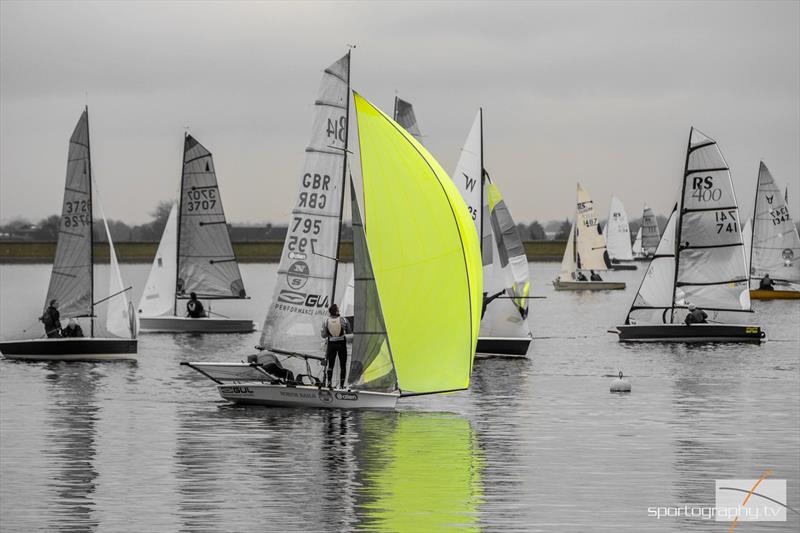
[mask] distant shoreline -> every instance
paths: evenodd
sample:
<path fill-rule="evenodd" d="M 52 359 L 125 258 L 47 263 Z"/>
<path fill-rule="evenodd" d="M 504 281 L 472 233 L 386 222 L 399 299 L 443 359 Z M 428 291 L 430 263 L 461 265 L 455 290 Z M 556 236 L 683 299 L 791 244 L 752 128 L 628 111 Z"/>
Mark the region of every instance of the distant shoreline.
<path fill-rule="evenodd" d="M 56 242 L 43 242 L 16 241 L 12 242 L 0 242 L 0 264 L 47 264 L 52 263 L 56 247 Z M 275 263 L 279 261 L 283 246 L 283 240 L 256 242 L 241 242 L 233 244 L 238 260 L 243 263 Z M 151 263 L 158 247 L 158 242 L 120 242 L 114 244 L 120 263 Z M 561 261 L 566 243 L 565 241 L 529 241 L 524 243 L 528 261 Z M 343 261 L 352 261 L 352 242 L 342 241 L 340 249 L 340 256 Z M 107 243 L 96 243 L 95 248 L 95 257 L 101 261 L 109 259 Z"/>

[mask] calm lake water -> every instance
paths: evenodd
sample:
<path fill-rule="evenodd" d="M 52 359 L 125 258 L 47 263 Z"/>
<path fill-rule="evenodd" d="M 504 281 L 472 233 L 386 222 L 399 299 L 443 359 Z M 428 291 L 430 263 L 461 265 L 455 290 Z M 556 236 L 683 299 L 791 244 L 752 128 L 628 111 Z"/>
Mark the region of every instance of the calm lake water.
<path fill-rule="evenodd" d="M 727 531 L 730 525 L 696 518 L 652 518 L 647 508 L 690 505 L 714 506 L 715 479 L 755 479 L 770 467 L 773 479 L 787 479 L 789 506 L 800 510 L 800 306 L 797 302 L 754 302 L 757 321 L 766 328 L 769 341 L 760 346 L 621 346 L 606 330 L 622 321 L 644 271 L 611 273 L 606 278 L 627 280 L 628 290 L 602 293 L 555 293 L 549 283 L 559 270 L 556 263 L 530 264 L 536 293 L 548 298 L 533 301 L 530 316 L 536 338 L 526 360 L 477 360 L 469 392 L 401 400 L 397 413 L 238 408 L 221 401 L 211 381 L 178 364 L 184 360 L 240 360 L 256 342 L 258 335 L 142 335 L 139 340 L 139 363 L 17 363 L 0 360 L 0 528 L 4 531 L 143 531 L 438 530 L 447 529 L 551 531 Z M 33 323 L 43 305 L 50 269 L 49 265 L 0 266 L 0 331 L 8 336 Z M 213 304 L 217 312 L 262 321 L 277 265 L 246 264 L 241 266 L 251 301 Z M 797 531 L 799 516 L 789 513 L 788 523 L 741 523 L 737 531 Z M 123 274 L 138 298 L 150 265 L 123 265 Z M 610 394 L 611 377 L 621 369 L 632 379 L 632 395 Z"/>

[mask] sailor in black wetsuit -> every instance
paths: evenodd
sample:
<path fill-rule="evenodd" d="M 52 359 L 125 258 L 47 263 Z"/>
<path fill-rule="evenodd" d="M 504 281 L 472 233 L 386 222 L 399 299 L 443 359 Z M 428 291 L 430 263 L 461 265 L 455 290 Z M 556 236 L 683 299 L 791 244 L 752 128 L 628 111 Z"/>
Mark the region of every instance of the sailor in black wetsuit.
<path fill-rule="evenodd" d="M 603 281 L 600 275 L 594 272 L 596 271 L 592 270 L 591 269 L 590 280 L 593 281 Z"/>
<path fill-rule="evenodd" d="M 337 357 L 339 361 L 340 375 L 339 388 L 344 388 L 347 369 L 346 367 L 347 357 L 347 346 L 345 334 L 352 333 L 351 327 L 346 318 L 340 316 L 338 306 L 334 304 L 329 307 L 330 317 L 323 322 L 321 330 L 321 337 L 327 340 L 326 355 L 327 364 L 325 386 L 333 387 L 332 377 L 335 364 Z"/>
<path fill-rule="evenodd" d="M 191 318 L 202 318 L 206 316 L 203 305 L 197 298 L 196 293 L 192 292 L 190 295 L 190 299 L 187 303 L 186 307 L 187 311 L 187 316 Z"/>
<path fill-rule="evenodd" d="M 688 308 L 690 312 L 686 317 L 685 320 L 686 325 L 707 323 L 708 316 L 703 310 L 698 308 L 693 304 L 689 304 Z"/>
<path fill-rule="evenodd" d="M 765 274 L 765 275 L 760 281 L 759 286 L 759 290 L 770 291 L 774 291 L 774 281 L 770 278 L 769 274 Z"/>
<path fill-rule="evenodd" d="M 58 303 L 56 299 L 50 300 L 50 302 L 48 307 L 40 318 L 39 320 L 43 322 L 46 334 L 48 338 L 56 338 L 61 337 L 61 331 L 60 314 L 58 310 Z"/>

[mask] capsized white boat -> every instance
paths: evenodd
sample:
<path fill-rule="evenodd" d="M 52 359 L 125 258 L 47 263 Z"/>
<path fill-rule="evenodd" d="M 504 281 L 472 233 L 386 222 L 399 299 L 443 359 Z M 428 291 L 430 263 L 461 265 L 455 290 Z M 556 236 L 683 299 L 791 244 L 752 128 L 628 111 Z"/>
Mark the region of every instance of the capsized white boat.
<path fill-rule="evenodd" d="M 478 355 L 525 357 L 533 336 L 527 320 L 529 307 L 530 277 L 526 253 L 516 225 L 497 185 L 491 179 L 484 165 L 483 132 L 483 111 L 479 109 L 463 147 L 456 169 L 452 177 L 472 217 L 477 235 L 482 236 L 480 241 L 483 267 L 483 312 L 477 348 Z"/>
<path fill-rule="evenodd" d="M 788 192 L 783 196 L 763 160 L 759 165 L 752 231 L 750 235 L 750 297 L 756 299 L 800 299 L 800 237 L 789 212 L 786 200 Z M 774 283 L 774 290 L 760 290 L 760 282 L 768 274 Z"/>
<path fill-rule="evenodd" d="M 604 233 L 607 250 L 612 263 L 611 270 L 637 270 L 636 264 L 622 263 L 633 261 L 633 257 L 628 219 L 624 206 L 619 198 L 612 196 L 610 203 L 609 214 Z"/>
<path fill-rule="evenodd" d="M 126 296 L 127 289 L 123 283 L 113 243 L 97 191 L 91 165 L 88 108 L 81 115 L 70 139 L 64 195 L 56 251 L 46 299 L 43 309 L 47 309 L 51 301 L 56 300 L 62 326 L 70 319 L 79 325 L 85 337 L 62 337 L 58 332 L 50 332 L 58 336 L 47 337 L 43 328 L 41 338 L 0 341 L 0 351 L 5 358 L 35 361 L 85 361 L 136 360 L 137 346 L 136 334 L 137 328 L 135 314 Z M 96 206 L 103 222 L 109 246 L 110 265 L 108 294 L 95 301 L 95 270 L 93 229 L 95 218 L 93 210 Z M 25 333 L 33 329 L 40 329 L 40 324 L 27 329 Z"/>
<path fill-rule="evenodd" d="M 210 300 L 243 299 L 247 297 L 236 257 L 231 242 L 220 195 L 212 154 L 192 136 L 187 134 L 184 139 L 184 149 L 179 201 L 172 207 L 139 304 L 139 318 L 142 331 L 155 332 L 244 333 L 254 331 L 253 320 L 226 317 L 213 312 Z M 199 300 L 206 300 L 206 316 L 201 318 L 187 318 L 184 306 L 191 293 L 196 293 Z"/>
<path fill-rule="evenodd" d="M 689 143 L 679 205 L 673 210 L 666 228 L 623 325 L 616 327 L 621 342 L 758 342 L 765 336 L 760 327 L 752 324 L 747 271 L 739 213 L 729 169 L 715 141 L 692 127 Z M 684 321 L 691 303 L 708 313 L 708 323 L 685 325 Z"/>
<path fill-rule="evenodd" d="M 306 151 L 304 172 L 292 217 L 301 219 L 290 226 L 279 269 L 279 274 L 261 337 L 262 355 L 270 353 L 291 376 L 279 376 L 258 364 L 258 357 L 251 363 L 184 363 L 215 381 L 222 397 L 235 403 L 280 406 L 360 408 L 393 408 L 400 397 L 458 391 L 468 387 L 479 327 L 482 283 L 479 245 L 469 215 L 454 185 L 433 157 L 409 133 L 354 91 L 353 95 L 358 135 L 364 211 L 363 225 L 356 194 L 352 192 L 354 239 L 354 334 L 345 389 L 321 388 L 324 354 L 319 332 L 330 303 L 334 302 L 343 196 L 347 173 L 350 53 L 325 70 L 315 107 L 311 144 Z"/>
<path fill-rule="evenodd" d="M 577 194 L 576 213 L 562 260 L 559 277 L 553 283 L 555 290 L 620 290 L 625 288 L 625 282 L 601 281 L 590 281 L 590 273 L 609 269 L 611 264 L 607 251 L 604 237 L 601 232 L 593 202 L 584 188 L 578 182 L 577 187 Z M 582 273 L 587 280 L 578 280 Z"/>

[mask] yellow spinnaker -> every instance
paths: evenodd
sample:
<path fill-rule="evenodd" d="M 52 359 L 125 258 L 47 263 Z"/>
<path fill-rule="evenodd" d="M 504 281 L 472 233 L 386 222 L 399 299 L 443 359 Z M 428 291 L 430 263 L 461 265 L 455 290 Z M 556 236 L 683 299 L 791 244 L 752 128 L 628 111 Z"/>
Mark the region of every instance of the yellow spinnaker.
<path fill-rule="evenodd" d="M 403 393 L 423 393 L 463 389 L 468 387 L 479 327 L 482 298 L 482 269 L 479 242 L 468 210 L 455 186 L 436 160 L 406 131 L 369 102 L 354 92 L 360 149 L 364 196 L 365 230 L 399 385 Z"/>

